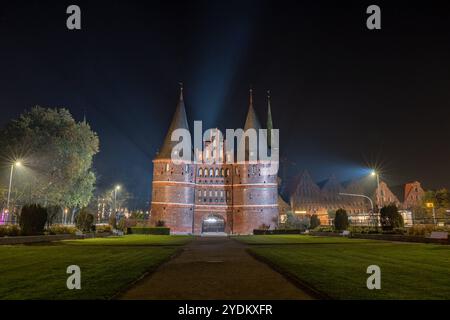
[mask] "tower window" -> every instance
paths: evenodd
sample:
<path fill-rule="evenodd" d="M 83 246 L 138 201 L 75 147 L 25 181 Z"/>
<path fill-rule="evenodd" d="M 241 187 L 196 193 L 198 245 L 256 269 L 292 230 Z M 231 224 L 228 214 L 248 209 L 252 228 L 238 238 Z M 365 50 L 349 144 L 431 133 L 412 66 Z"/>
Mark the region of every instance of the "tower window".
<path fill-rule="evenodd" d="M 214 174 L 212 167 L 209 171 L 209 176 L 212 177 L 213 177 L 213 172 Z"/>
<path fill-rule="evenodd" d="M 219 170 L 217 167 L 215 170 L 215 176 L 218 177 L 219 175 Z"/>
<path fill-rule="evenodd" d="M 203 170 L 204 169 L 200 168 L 198 170 L 198 175 L 201 176 L 202 176 Z"/>

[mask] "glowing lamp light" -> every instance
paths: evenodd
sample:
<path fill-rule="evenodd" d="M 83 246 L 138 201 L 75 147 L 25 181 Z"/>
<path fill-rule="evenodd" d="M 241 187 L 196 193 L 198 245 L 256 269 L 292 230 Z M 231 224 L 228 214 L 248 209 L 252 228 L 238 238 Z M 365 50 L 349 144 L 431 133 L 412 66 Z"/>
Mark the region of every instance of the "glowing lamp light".
<path fill-rule="evenodd" d="M 210 223 L 216 223 L 217 221 L 217 219 L 215 218 L 208 218 L 204 220 L 205 222 Z"/>
<path fill-rule="evenodd" d="M 17 161 L 13 164 L 17 167 L 20 167 L 22 165 L 21 161 Z"/>
<path fill-rule="evenodd" d="M 371 176 L 375 176 L 376 175 L 376 171 L 374 169 L 371 173 Z"/>

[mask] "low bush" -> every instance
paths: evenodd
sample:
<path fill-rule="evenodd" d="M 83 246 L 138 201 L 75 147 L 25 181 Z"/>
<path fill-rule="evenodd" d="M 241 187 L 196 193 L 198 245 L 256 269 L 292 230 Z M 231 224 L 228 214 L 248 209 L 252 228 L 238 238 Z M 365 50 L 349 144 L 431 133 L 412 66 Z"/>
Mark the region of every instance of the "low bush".
<path fill-rule="evenodd" d="M 299 234 L 305 230 L 301 229 L 275 229 L 271 230 L 267 229 L 254 229 L 253 232 L 254 235 L 266 235 L 285 234 Z"/>
<path fill-rule="evenodd" d="M 376 234 L 381 233 L 381 229 L 377 227 L 370 226 L 349 226 L 348 229 L 351 233 L 360 234 Z"/>
<path fill-rule="evenodd" d="M 72 226 L 61 225 L 55 224 L 56 225 L 51 225 L 51 226 L 47 228 L 47 232 L 51 235 L 64 234 L 75 234 L 78 229 L 76 227 Z"/>
<path fill-rule="evenodd" d="M 96 225 L 96 232 L 99 233 L 109 233 L 113 230 L 112 229 L 110 225 L 102 224 L 100 225 Z"/>
<path fill-rule="evenodd" d="M 127 229 L 127 233 L 130 234 L 140 234 L 159 235 L 170 235 L 170 228 L 164 227 L 131 227 Z"/>
<path fill-rule="evenodd" d="M 383 229 L 382 234 L 393 234 L 402 235 L 406 234 L 406 229 L 404 228 L 394 228 L 391 230 L 384 230 Z"/>
<path fill-rule="evenodd" d="M 311 231 L 322 232 L 333 232 L 335 231 L 333 227 L 331 226 L 319 226 L 315 228 Z"/>
<path fill-rule="evenodd" d="M 46 208 L 36 204 L 28 205 L 23 206 L 21 212 L 19 221 L 21 230 L 23 235 L 35 235 L 42 234 L 47 220 L 47 212 Z"/>
<path fill-rule="evenodd" d="M 0 228 L 0 237 L 11 236 L 19 236 L 20 234 L 20 227 L 17 225 L 1 225 Z"/>
<path fill-rule="evenodd" d="M 443 231 L 450 232 L 450 227 L 448 226 L 437 226 L 430 224 L 417 224 L 419 225 L 414 225 L 408 228 L 407 231 L 408 235 L 415 236 L 420 236 L 427 237 L 434 231 Z"/>

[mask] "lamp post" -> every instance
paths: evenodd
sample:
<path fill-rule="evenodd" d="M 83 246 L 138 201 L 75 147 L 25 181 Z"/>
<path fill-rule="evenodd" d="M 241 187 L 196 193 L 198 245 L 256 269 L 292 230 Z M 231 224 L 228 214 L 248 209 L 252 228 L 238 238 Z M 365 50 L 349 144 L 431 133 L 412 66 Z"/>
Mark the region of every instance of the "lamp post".
<path fill-rule="evenodd" d="M 373 216 L 374 212 L 374 207 L 373 202 L 371 198 L 365 195 L 361 194 L 344 193 L 339 193 L 339 195 L 349 196 L 358 197 L 362 197 L 369 200 L 371 207 L 371 213 Z M 376 224 L 378 222 L 377 220 Z"/>
<path fill-rule="evenodd" d="M 10 211 L 10 198 L 11 194 L 12 184 L 13 177 L 14 167 L 19 167 L 21 166 L 21 162 L 19 161 L 15 161 L 15 162 L 11 164 L 10 174 L 9 185 L 7 200 L 7 208 L 8 214 Z"/>
<path fill-rule="evenodd" d="M 114 215 L 118 214 L 117 213 L 117 209 L 116 205 L 117 199 L 117 193 L 121 188 L 121 186 L 120 185 L 116 185 L 114 189 Z"/>
<path fill-rule="evenodd" d="M 377 185 L 376 198 L 377 196 L 377 205 L 379 209 L 380 207 L 380 203 L 379 199 L 380 197 L 379 195 L 380 191 L 379 186 L 380 188 L 379 173 L 377 171 L 373 170 L 371 173 L 371 175 L 376 177 Z M 382 206 L 382 203 L 381 204 Z"/>
<path fill-rule="evenodd" d="M 428 208 L 432 208 L 433 222 L 434 225 L 436 225 L 435 207 L 433 202 L 427 202 L 426 205 Z"/>

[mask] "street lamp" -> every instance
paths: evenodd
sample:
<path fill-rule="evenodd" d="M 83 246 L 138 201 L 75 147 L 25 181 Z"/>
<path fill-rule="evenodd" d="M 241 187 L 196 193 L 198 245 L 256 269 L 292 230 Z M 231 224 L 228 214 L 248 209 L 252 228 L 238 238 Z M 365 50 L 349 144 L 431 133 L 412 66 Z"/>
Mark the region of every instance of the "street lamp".
<path fill-rule="evenodd" d="M 117 199 L 117 193 L 121 188 L 121 186 L 120 185 L 116 185 L 114 189 L 114 215 L 118 214 L 117 213 L 116 203 Z"/>
<path fill-rule="evenodd" d="M 373 202 L 371 198 L 365 195 L 361 194 L 343 193 L 339 193 L 339 195 L 349 196 L 356 197 L 361 197 L 366 199 L 369 200 L 371 207 L 371 215 L 375 214 L 374 213 L 374 207 Z M 378 221 L 376 221 L 375 224 L 376 225 Z M 373 218 L 369 220 L 374 220 Z"/>
<path fill-rule="evenodd" d="M 380 188 L 379 173 L 377 171 L 373 170 L 372 169 L 371 176 L 375 176 L 377 180 L 377 187 L 376 196 L 377 204 L 378 208 L 380 208 L 380 204 L 379 197 L 380 199 L 379 195 L 380 191 L 379 186 Z"/>
<path fill-rule="evenodd" d="M 13 178 L 14 167 L 19 167 L 22 165 L 21 161 L 16 161 L 11 164 L 10 174 L 9 185 L 7 200 L 7 208 L 8 214 L 10 211 L 10 198 L 12 186 L 12 182 Z"/>

